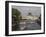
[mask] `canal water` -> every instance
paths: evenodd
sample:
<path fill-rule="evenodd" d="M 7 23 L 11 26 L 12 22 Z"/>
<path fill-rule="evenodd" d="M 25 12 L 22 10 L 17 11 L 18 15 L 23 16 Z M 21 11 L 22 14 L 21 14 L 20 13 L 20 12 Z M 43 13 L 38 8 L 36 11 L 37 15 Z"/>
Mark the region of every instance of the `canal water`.
<path fill-rule="evenodd" d="M 27 20 L 29 21 L 26 21 L 20 24 L 20 30 L 37 30 L 41 29 L 41 26 L 35 21 Z"/>

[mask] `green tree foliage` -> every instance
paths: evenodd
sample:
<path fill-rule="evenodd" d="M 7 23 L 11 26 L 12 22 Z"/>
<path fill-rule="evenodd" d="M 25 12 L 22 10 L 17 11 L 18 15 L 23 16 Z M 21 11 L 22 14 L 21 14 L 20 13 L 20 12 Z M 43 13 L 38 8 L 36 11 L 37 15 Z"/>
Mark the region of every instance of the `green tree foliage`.
<path fill-rule="evenodd" d="M 13 9 L 12 7 L 12 15 L 15 16 L 16 16 L 16 20 L 19 21 L 21 13 L 19 13 L 21 12 L 16 9 Z"/>
<path fill-rule="evenodd" d="M 12 7 L 12 15 L 18 15 L 16 16 L 20 15 L 20 11 L 16 10 L 18 9 L 13 9 Z"/>
<path fill-rule="evenodd" d="M 14 20 L 16 24 L 14 28 L 13 29 L 17 30 L 21 29 L 19 27 L 20 18 L 21 12 L 19 10 L 15 9 L 12 8 L 12 16 L 16 17 L 15 18 L 15 20 Z"/>

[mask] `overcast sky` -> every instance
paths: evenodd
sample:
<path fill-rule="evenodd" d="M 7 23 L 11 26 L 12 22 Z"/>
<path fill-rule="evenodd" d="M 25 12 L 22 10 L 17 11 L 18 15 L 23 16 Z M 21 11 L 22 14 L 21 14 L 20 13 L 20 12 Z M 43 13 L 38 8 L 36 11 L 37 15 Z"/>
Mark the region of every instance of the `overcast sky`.
<path fill-rule="evenodd" d="M 17 9 L 20 11 L 22 16 L 27 16 L 29 12 L 33 14 L 31 15 L 40 16 L 41 11 L 41 7 L 37 7 L 31 6 L 12 6 L 12 8 Z"/>

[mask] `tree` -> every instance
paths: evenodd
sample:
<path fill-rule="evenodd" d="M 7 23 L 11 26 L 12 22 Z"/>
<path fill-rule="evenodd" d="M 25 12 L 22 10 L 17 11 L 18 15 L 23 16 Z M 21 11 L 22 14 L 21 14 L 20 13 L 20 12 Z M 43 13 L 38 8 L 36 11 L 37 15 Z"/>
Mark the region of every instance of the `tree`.
<path fill-rule="evenodd" d="M 21 14 L 19 10 L 12 8 L 12 16 L 16 17 L 15 18 L 14 20 L 16 24 L 14 28 L 16 29 L 14 30 L 19 30 L 21 28 L 19 28 L 20 16 Z"/>
<path fill-rule="evenodd" d="M 28 15 L 33 15 L 30 13 L 28 13 Z"/>
<path fill-rule="evenodd" d="M 38 18 L 37 22 L 41 27 L 41 15 L 40 13 L 39 20 Z"/>
<path fill-rule="evenodd" d="M 41 14 L 40 13 L 40 18 L 39 16 L 40 22 L 39 20 L 40 23 L 39 23 L 41 27 Z"/>

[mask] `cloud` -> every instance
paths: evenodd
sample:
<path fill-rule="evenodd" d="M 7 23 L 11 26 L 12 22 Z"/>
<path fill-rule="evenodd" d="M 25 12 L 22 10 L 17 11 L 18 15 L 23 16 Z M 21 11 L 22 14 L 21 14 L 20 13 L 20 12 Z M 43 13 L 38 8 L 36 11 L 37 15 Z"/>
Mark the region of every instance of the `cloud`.
<path fill-rule="evenodd" d="M 18 9 L 21 13 L 22 16 L 27 16 L 29 12 L 33 14 L 32 15 L 36 16 L 40 16 L 41 12 L 41 7 L 29 6 L 12 6 L 12 8 Z"/>

